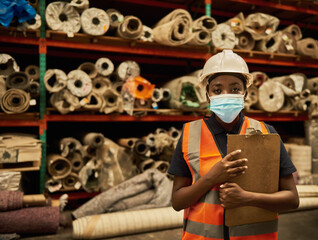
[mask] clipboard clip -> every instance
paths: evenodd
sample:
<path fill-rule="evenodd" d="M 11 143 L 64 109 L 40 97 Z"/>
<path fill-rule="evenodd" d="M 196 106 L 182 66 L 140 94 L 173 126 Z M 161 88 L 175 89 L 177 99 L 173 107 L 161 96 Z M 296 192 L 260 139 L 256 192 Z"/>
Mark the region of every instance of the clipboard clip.
<path fill-rule="evenodd" d="M 251 128 L 247 128 L 246 131 L 246 135 L 245 133 L 246 138 L 247 138 L 254 135 L 261 135 L 263 134 L 262 131 L 261 131 L 257 129 Z"/>

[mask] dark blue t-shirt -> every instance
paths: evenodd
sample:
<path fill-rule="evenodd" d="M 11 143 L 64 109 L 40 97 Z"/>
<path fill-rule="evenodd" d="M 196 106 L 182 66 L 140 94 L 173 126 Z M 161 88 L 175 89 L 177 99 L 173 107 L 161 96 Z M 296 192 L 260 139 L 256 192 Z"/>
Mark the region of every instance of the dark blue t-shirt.
<path fill-rule="evenodd" d="M 244 115 L 240 112 L 239 120 L 230 132 L 227 132 L 217 121 L 214 114 L 206 121 L 208 126 L 213 132 L 215 139 L 217 145 L 223 157 L 227 154 L 227 134 L 239 134 L 242 125 L 244 121 Z M 182 151 L 182 133 L 181 136 L 176 147 L 168 172 L 173 175 L 192 178 L 189 168 L 184 159 Z M 280 153 L 280 177 L 284 177 L 289 175 L 296 171 L 296 169 L 291 160 L 281 140 Z M 265 123 L 269 133 L 277 133 L 273 126 L 269 125 Z"/>

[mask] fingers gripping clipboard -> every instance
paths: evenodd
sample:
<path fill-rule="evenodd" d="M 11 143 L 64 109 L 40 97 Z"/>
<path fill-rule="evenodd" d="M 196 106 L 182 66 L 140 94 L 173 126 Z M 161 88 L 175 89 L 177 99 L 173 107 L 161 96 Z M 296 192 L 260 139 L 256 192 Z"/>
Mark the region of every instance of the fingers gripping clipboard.
<path fill-rule="evenodd" d="M 247 191 L 263 193 L 273 193 L 278 191 L 279 183 L 280 146 L 280 136 L 277 134 L 263 134 L 259 131 L 255 131 L 246 135 L 228 135 L 227 151 L 228 153 L 241 148 L 242 152 L 236 157 L 241 158 L 247 158 L 248 160 L 247 164 L 248 168 L 245 174 L 231 179 L 231 182 L 237 183 L 242 188 Z M 277 218 L 277 213 L 272 212 L 261 208 L 247 206 L 245 207 L 241 207 L 225 210 L 225 225 L 230 226 L 234 226 L 255 223 L 273 220 Z"/>

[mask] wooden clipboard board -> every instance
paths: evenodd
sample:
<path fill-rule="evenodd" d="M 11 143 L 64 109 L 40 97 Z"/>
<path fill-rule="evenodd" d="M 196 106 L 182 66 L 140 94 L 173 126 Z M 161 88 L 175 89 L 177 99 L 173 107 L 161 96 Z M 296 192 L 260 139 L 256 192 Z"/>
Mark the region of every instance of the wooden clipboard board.
<path fill-rule="evenodd" d="M 239 158 L 247 158 L 248 162 L 247 164 L 248 168 L 245 174 L 232 179 L 231 182 L 236 183 L 245 190 L 254 192 L 267 193 L 273 193 L 278 191 L 279 183 L 280 146 L 280 136 L 277 134 L 264 134 L 256 133 L 258 134 L 246 135 L 228 135 L 227 150 L 228 153 L 238 149 L 242 149 L 242 152 L 236 156 Z M 225 226 L 234 226 L 255 223 L 273 220 L 277 218 L 277 213 L 272 212 L 261 208 L 246 206 L 248 207 L 241 207 L 225 210 Z"/>

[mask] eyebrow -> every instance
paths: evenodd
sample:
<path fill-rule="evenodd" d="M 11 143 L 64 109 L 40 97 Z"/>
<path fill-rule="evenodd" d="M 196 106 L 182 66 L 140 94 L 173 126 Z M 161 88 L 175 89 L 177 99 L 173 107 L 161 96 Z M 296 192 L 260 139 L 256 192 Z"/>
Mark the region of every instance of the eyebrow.
<path fill-rule="evenodd" d="M 220 83 L 216 83 L 211 85 L 213 87 L 217 87 L 222 86 L 224 85 Z M 229 86 L 240 85 L 241 87 L 242 84 L 238 82 L 234 82 L 234 83 L 229 84 Z"/>

